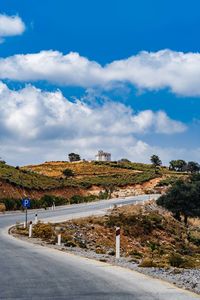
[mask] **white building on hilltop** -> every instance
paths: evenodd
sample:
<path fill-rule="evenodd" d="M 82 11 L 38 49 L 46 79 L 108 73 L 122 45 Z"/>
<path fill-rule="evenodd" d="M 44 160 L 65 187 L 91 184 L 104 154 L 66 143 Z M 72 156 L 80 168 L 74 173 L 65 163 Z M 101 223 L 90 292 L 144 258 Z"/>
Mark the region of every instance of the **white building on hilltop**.
<path fill-rule="evenodd" d="M 111 161 L 111 153 L 104 152 L 103 150 L 99 150 L 97 155 L 95 155 L 96 162 L 97 161 Z"/>

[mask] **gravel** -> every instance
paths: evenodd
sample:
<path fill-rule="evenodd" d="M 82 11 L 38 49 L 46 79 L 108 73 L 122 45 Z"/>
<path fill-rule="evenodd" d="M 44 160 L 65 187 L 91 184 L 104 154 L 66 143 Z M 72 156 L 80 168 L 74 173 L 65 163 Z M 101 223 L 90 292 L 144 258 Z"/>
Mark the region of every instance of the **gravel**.
<path fill-rule="evenodd" d="M 131 258 L 127 258 L 123 257 L 119 259 L 116 259 L 115 256 L 112 256 L 104 254 L 98 254 L 92 251 L 86 249 L 74 248 L 65 247 L 61 249 L 78 255 L 92 259 L 97 259 L 97 260 L 109 263 L 134 270 L 156 278 L 162 279 L 169 282 L 174 284 L 179 287 L 192 291 L 200 295 L 200 269 L 192 269 L 172 268 L 174 267 L 166 268 L 150 268 L 138 267 L 138 264 L 134 263 Z"/>
<path fill-rule="evenodd" d="M 116 265 L 134 270 L 156 278 L 162 279 L 169 282 L 174 284 L 179 287 L 185 289 L 192 291 L 200 295 L 200 269 L 192 269 L 172 268 L 174 267 L 166 268 L 156 268 L 154 267 L 150 268 L 138 267 L 138 264 L 132 261 L 130 257 L 129 258 L 125 257 L 121 257 L 120 259 L 116 259 L 115 256 L 110 255 L 106 254 L 98 254 L 93 251 L 76 247 L 70 247 L 60 246 L 49 244 L 36 238 L 28 238 L 24 236 L 13 234 L 15 236 L 23 240 L 36 244 L 60 250 L 61 251 L 65 251 L 77 255 L 91 259 L 93 259 L 112 264 L 112 265 Z"/>

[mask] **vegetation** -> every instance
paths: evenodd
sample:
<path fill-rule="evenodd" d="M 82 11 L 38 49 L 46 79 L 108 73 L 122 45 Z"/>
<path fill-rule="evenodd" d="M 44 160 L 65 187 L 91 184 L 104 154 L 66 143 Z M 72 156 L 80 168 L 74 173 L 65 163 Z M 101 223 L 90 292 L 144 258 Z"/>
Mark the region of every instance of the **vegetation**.
<path fill-rule="evenodd" d="M 184 217 L 184 221 L 187 226 L 188 217 L 200 217 L 200 176 L 196 175 L 198 176 L 194 176 L 189 180 L 185 181 L 181 180 L 178 181 L 174 184 L 172 186 L 167 193 L 168 194 L 163 195 L 157 200 L 157 204 L 164 207 L 171 211 L 176 219 L 180 221 L 182 216 Z"/>
<path fill-rule="evenodd" d="M 104 189 L 107 188 L 112 187 L 110 186 L 120 187 L 132 184 L 140 184 L 160 176 L 153 171 L 149 172 L 128 174 L 115 174 L 108 176 L 101 175 L 93 177 L 89 177 L 81 179 L 77 179 L 77 183 L 82 186 L 88 188 L 94 185 L 98 186 L 102 186 Z"/>
<path fill-rule="evenodd" d="M 54 239 L 55 239 L 55 233 L 50 224 L 47 224 L 41 223 L 40 222 L 34 226 L 33 232 L 33 236 L 35 236 L 45 240 Z"/>
<path fill-rule="evenodd" d="M 70 200 L 60 197 L 58 197 L 50 195 L 45 195 L 38 199 L 31 199 L 31 204 L 30 208 L 33 209 L 44 208 L 51 207 L 54 203 L 56 206 L 60 205 L 69 204 Z M 22 200 L 21 199 L 7 198 L 3 198 L 2 200 L 1 198 L 1 203 L 4 204 L 7 211 L 12 210 L 23 210 L 22 204 Z"/>
<path fill-rule="evenodd" d="M 70 200 L 70 204 L 76 204 L 86 202 L 91 202 L 99 199 L 98 198 L 98 197 L 94 195 L 84 196 L 79 195 L 75 195 L 73 196 L 72 196 Z"/>
<path fill-rule="evenodd" d="M 154 167 L 158 167 L 162 165 L 162 161 L 160 160 L 159 156 L 155 155 L 152 155 L 150 159 L 150 160 Z"/>
<path fill-rule="evenodd" d="M 29 189 L 42 190 L 47 190 L 60 187 L 63 183 L 57 178 L 53 178 L 40 174 L 32 172 L 34 171 L 27 170 L 23 170 L 9 166 L 10 165 L 0 163 L 0 179 L 4 180 L 5 182 L 10 183 L 15 186 L 21 187 Z"/>
<path fill-rule="evenodd" d="M 182 172 L 186 171 L 187 167 L 187 163 L 183 160 L 179 159 L 180 160 L 174 160 L 170 161 L 169 165 L 169 169 L 175 171 L 180 172 Z"/>
<path fill-rule="evenodd" d="M 63 173 L 65 177 L 70 177 L 74 176 L 74 174 L 73 170 L 69 169 L 65 169 L 64 168 Z"/>
<path fill-rule="evenodd" d="M 167 267 L 172 266 L 185 268 L 200 267 L 200 239 L 199 224 L 195 225 L 191 225 L 188 229 L 180 222 L 176 221 L 171 215 L 163 210 L 158 209 L 154 202 L 151 202 L 145 206 L 137 205 L 132 205 L 125 207 L 113 209 L 109 215 L 102 217 L 91 217 L 73 220 L 56 224 L 46 224 L 45 234 L 44 231 L 44 224 L 41 223 L 36 226 L 39 233 L 34 235 L 43 239 L 49 243 L 55 243 L 54 235 L 62 233 L 62 240 L 66 247 L 78 247 L 90 249 L 98 253 L 103 253 L 109 255 L 115 255 L 115 227 L 118 226 L 121 228 L 121 255 L 129 257 L 132 261 L 136 262 L 142 267 Z M 51 230 L 48 226 L 51 225 Z M 49 238 L 45 237 L 49 235 Z"/>
<path fill-rule="evenodd" d="M 106 195 L 100 193 L 100 195 L 99 196 L 91 195 L 86 196 L 80 195 L 75 195 L 71 197 L 68 199 L 51 195 L 45 195 L 43 196 L 39 199 L 31 199 L 31 204 L 30 208 L 33 209 L 43 208 L 45 209 L 55 204 L 55 206 L 71 204 L 84 203 L 90 202 L 101 199 L 107 199 Z M 0 212 L 4 212 L 5 210 L 9 211 L 10 210 L 23 210 L 22 204 L 22 200 L 20 199 L 5 198 L 1 200 L 0 207 Z"/>
<path fill-rule="evenodd" d="M 131 163 L 131 161 L 126 158 L 123 158 L 118 161 L 120 163 Z"/>
<path fill-rule="evenodd" d="M 75 153 L 72 153 L 68 154 L 69 161 L 72 162 L 80 161 L 81 159 L 80 155 Z"/>
<path fill-rule="evenodd" d="M 170 176 L 166 178 L 162 180 L 161 179 L 157 185 L 158 187 L 162 187 L 166 186 L 169 187 L 175 183 L 178 182 L 176 181 L 180 179 L 180 178 L 176 176 Z"/>
<path fill-rule="evenodd" d="M 6 211 L 6 207 L 4 203 L 0 203 L 0 212 L 3 213 Z"/>
<path fill-rule="evenodd" d="M 2 192 L 0 197 L 5 205 L 7 210 L 16 209 L 21 209 L 21 197 L 25 194 L 32 199 L 32 208 L 47 207 L 52 205 L 52 201 L 57 202 L 56 206 L 69 203 L 71 197 L 75 194 L 86 195 L 91 187 L 95 186 L 101 188 L 100 198 L 110 198 L 113 192 L 121 187 L 125 187 L 130 185 L 143 184 L 153 179 L 157 178 L 161 180 L 166 180 L 165 185 L 167 185 L 167 178 L 173 176 L 174 180 L 183 174 L 171 171 L 164 167 L 157 169 L 151 164 L 134 163 L 127 160 L 117 162 L 49 162 L 39 165 L 23 167 L 24 168 L 8 166 L 5 162 L 0 162 L 0 188 Z M 48 200 L 46 195 L 56 198 L 53 200 Z M 81 202 L 77 199 L 71 201 L 76 201 Z M 88 201 L 85 199 L 82 201 Z"/>
<path fill-rule="evenodd" d="M 52 188 L 64 187 L 68 187 L 73 186 L 87 189 L 91 187 L 92 185 L 101 186 L 104 188 L 112 185 L 116 186 L 126 186 L 126 185 L 142 183 L 161 176 L 169 171 L 163 168 L 155 173 L 155 168 L 151 165 L 139 163 L 121 162 L 82 162 L 78 163 L 56 162 L 50 162 L 41 165 L 33 166 L 29 166 L 21 170 L 17 170 L 20 174 L 24 171 L 32 175 L 42 177 L 42 181 L 40 186 L 43 187 L 42 182 L 47 180 L 50 186 L 52 180 Z M 59 177 L 66 173 L 66 179 Z M 37 183 L 31 188 L 37 187 Z"/>
<path fill-rule="evenodd" d="M 193 174 L 198 173 L 200 172 L 200 165 L 196 162 L 192 161 L 188 162 L 188 163 L 183 160 L 179 159 L 180 160 L 174 160 L 170 161 L 169 167 L 169 171 L 170 170 L 178 172 L 188 172 Z"/>
<path fill-rule="evenodd" d="M 197 162 L 191 161 L 189 163 L 188 161 L 187 167 L 187 171 L 193 174 L 199 173 L 200 171 L 200 166 Z"/>

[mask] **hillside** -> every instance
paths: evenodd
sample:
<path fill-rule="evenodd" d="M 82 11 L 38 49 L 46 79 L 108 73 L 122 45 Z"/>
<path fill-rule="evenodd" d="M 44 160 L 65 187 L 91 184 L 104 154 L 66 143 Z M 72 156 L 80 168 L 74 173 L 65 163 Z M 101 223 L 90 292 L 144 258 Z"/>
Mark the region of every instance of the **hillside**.
<path fill-rule="evenodd" d="M 83 195 L 81 196 L 94 195 L 98 198 L 101 193 L 101 198 L 105 198 L 121 196 L 126 196 L 157 191 L 161 190 L 179 177 L 185 174 L 173 172 L 164 167 L 156 170 L 152 165 L 139 163 L 95 162 L 76 162 L 72 163 L 66 162 L 47 162 L 42 164 L 26 166 L 21 168 L 17 167 L 16 168 L 0 162 L 0 199 L 10 198 L 15 199 L 20 199 L 25 196 L 29 196 L 33 199 L 39 199 L 45 195 L 50 195 L 60 197 L 68 200 L 75 195 Z M 62 172 L 67 169 L 73 171 L 73 176 L 66 177 Z"/>
<path fill-rule="evenodd" d="M 111 255 L 115 255 L 115 227 L 118 226 L 121 228 L 121 256 L 126 257 L 133 262 L 137 263 L 142 267 L 169 267 L 171 266 L 185 268 L 200 268 L 200 241 L 199 220 L 190 219 L 189 226 L 185 228 L 184 224 L 175 220 L 169 212 L 157 206 L 153 200 L 144 205 L 138 204 L 113 209 L 106 216 L 82 218 L 54 224 L 48 223 L 49 224 L 38 223 L 33 230 L 34 236 L 54 245 L 57 240 L 57 236 L 58 232 L 62 234 L 63 249 L 75 248 L 79 248 L 87 250 L 91 250 L 99 254 Z M 19 233 L 27 234 L 27 230 L 19 229 Z"/>

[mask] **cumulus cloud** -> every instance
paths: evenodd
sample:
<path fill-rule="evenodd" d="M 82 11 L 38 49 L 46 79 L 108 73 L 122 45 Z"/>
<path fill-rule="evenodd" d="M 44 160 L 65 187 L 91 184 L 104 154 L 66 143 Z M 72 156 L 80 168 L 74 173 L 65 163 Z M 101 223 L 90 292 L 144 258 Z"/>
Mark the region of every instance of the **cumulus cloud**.
<path fill-rule="evenodd" d="M 114 61 L 104 66 L 100 65 L 98 62 L 92 61 L 73 52 L 65 55 L 57 51 L 43 51 L 34 54 L 16 55 L 9 57 L 0 59 L 0 78 L 22 81 L 32 81 L 43 80 L 62 85 L 71 85 L 80 86 L 86 88 L 95 87 L 108 88 L 112 88 L 117 84 L 123 84 L 128 83 L 133 85 L 140 89 L 157 90 L 167 88 L 177 94 L 187 96 L 200 96 L 200 53 L 187 53 L 172 51 L 167 49 L 156 52 L 148 52 L 144 51 L 138 54 L 125 59 Z"/>
<path fill-rule="evenodd" d="M 0 82 L 0 127 L 1 157 L 5 152 L 5 160 L 7 156 L 11 162 L 17 163 L 25 163 L 43 160 L 53 159 L 57 160 L 61 159 L 65 159 L 66 154 L 72 151 L 77 151 L 86 158 L 93 159 L 96 151 L 102 148 L 111 152 L 116 159 L 132 152 L 131 158 L 135 154 L 138 158 L 145 152 L 149 152 L 149 146 L 142 140 L 145 134 L 172 134 L 184 132 L 187 128 L 184 124 L 178 121 L 170 119 L 165 112 L 161 111 L 155 112 L 148 110 L 135 113 L 131 108 L 119 103 L 110 102 L 106 102 L 100 105 L 93 105 L 80 101 L 72 102 L 65 98 L 59 90 L 54 92 L 46 92 L 29 85 L 20 90 L 10 90 L 6 84 Z M 135 136 L 141 135 L 140 140 Z"/>
<path fill-rule="evenodd" d="M 18 16 L 9 16 L 2 14 L 0 14 L 0 40 L 1 44 L 3 42 L 5 37 L 11 36 L 20 35 L 25 31 L 25 25 L 21 18 Z"/>

